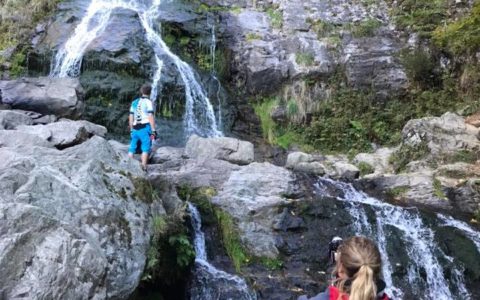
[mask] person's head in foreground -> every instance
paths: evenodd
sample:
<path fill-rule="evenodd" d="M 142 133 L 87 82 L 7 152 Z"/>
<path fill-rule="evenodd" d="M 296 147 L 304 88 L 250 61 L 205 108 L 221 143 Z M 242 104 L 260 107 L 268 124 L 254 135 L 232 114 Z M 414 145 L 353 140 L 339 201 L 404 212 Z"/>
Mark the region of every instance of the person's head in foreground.
<path fill-rule="evenodd" d="M 380 279 L 382 262 L 380 253 L 375 243 L 370 239 L 363 237 L 352 237 L 345 240 L 339 247 L 337 252 L 335 273 L 336 277 L 334 284 L 336 288 L 330 289 L 330 293 L 338 293 L 337 299 L 362 300 L 389 299 L 382 292 L 385 287 L 384 283 Z"/>

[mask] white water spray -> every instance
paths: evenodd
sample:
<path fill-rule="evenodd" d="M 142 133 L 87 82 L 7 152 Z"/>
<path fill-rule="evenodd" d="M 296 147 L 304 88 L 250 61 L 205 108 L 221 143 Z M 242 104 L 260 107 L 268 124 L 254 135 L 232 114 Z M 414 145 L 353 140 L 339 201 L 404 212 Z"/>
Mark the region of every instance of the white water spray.
<path fill-rule="evenodd" d="M 208 262 L 207 258 L 205 241 L 205 237 L 201 227 L 201 219 L 200 214 L 195 206 L 188 202 L 188 209 L 191 215 L 194 232 L 194 246 L 196 253 L 195 263 L 197 268 L 202 268 L 203 271 L 208 273 L 214 280 L 219 282 L 228 283 L 228 289 L 234 291 L 235 299 L 242 300 L 256 300 L 255 294 L 250 291 L 245 281 L 239 277 L 225 272 L 216 268 Z M 225 292 L 221 287 L 217 287 L 207 282 L 203 282 L 203 286 L 199 287 L 196 296 L 190 300 L 218 299 L 226 299 L 223 293 Z"/>
<path fill-rule="evenodd" d="M 153 25 L 158 15 L 161 0 L 153 0 L 152 4 L 148 7 L 142 5 L 133 0 L 92 0 L 88 8 L 87 13 L 75 30 L 75 32 L 58 52 L 55 59 L 55 63 L 50 75 L 56 77 L 76 77 L 80 75 L 82 58 L 89 44 L 103 33 L 114 10 L 118 8 L 130 9 L 136 12 L 145 31 L 146 38 L 154 50 L 157 68 L 152 77 L 152 85 L 154 89 L 152 93 L 152 99 L 155 103 L 158 94 L 157 87 L 161 77 L 161 73 L 164 62 L 159 58 L 165 56 L 174 63 L 184 84 L 186 104 L 184 119 L 185 132 L 187 136 L 194 134 L 208 137 L 223 136 L 222 132 L 218 129 L 213 108 L 204 89 L 196 77 L 195 73 L 191 67 L 172 52 L 162 39 L 159 33 L 155 30 Z"/>

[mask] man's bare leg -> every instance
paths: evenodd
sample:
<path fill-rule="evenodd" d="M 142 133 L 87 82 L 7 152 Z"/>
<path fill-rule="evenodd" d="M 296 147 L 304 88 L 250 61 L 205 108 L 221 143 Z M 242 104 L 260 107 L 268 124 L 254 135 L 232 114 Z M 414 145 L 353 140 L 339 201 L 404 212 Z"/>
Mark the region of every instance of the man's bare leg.
<path fill-rule="evenodd" d="M 141 159 L 142 167 L 145 171 L 146 169 L 146 168 L 148 160 L 148 153 L 143 152 L 141 155 Z"/>

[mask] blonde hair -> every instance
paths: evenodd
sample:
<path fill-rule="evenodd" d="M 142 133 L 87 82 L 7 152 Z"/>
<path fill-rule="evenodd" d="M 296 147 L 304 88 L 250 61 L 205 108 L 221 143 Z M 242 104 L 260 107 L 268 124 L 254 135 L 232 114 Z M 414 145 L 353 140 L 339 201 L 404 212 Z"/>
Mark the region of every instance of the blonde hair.
<path fill-rule="evenodd" d="M 337 265 L 336 272 L 340 267 L 345 272 L 348 278 L 344 279 L 338 279 L 336 284 L 340 292 L 339 299 L 342 299 L 342 294 L 349 293 L 349 300 L 372 300 L 376 299 L 377 291 L 376 281 L 381 273 L 381 258 L 380 253 L 375 243 L 370 239 L 363 237 L 353 237 L 344 241 L 338 250 L 340 254 Z M 347 280 L 351 280 L 351 286 L 347 291 L 345 284 Z"/>

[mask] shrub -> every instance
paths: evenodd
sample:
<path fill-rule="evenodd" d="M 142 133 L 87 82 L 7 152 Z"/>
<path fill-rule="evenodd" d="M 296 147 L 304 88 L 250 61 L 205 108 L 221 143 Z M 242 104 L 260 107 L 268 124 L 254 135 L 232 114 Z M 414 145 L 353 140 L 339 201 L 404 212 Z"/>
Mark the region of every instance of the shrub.
<path fill-rule="evenodd" d="M 480 2 L 476 2 L 469 15 L 459 20 L 444 26 L 438 27 L 433 34 L 433 40 L 436 45 L 456 56 L 465 54 L 470 55 L 475 54 L 480 48 L 480 32 L 478 29 L 480 26 Z"/>
<path fill-rule="evenodd" d="M 266 12 L 270 19 L 272 27 L 275 28 L 281 28 L 283 25 L 283 16 L 282 12 L 277 9 L 279 8 L 275 8 L 271 7 L 267 9 Z"/>
<path fill-rule="evenodd" d="M 404 171 L 408 163 L 424 158 L 430 153 L 427 143 L 423 142 L 413 146 L 406 144 L 402 145 L 399 150 L 394 153 L 390 158 L 389 162 L 393 165 L 395 172 L 398 173 Z"/>
<path fill-rule="evenodd" d="M 438 85 L 438 80 L 439 76 L 435 71 L 436 67 L 436 63 L 431 55 L 427 52 L 421 49 L 416 49 L 412 51 L 408 50 L 401 52 L 400 57 L 409 79 L 423 88 L 433 87 Z"/>
<path fill-rule="evenodd" d="M 269 143 L 273 144 L 276 142 L 275 131 L 275 123 L 271 117 L 271 112 L 276 106 L 278 102 L 277 98 L 265 98 L 267 99 L 262 99 L 255 103 L 253 105 L 256 115 L 259 117 L 261 124 L 263 136 Z"/>
<path fill-rule="evenodd" d="M 374 173 L 375 169 L 369 164 L 365 162 L 360 162 L 357 166 L 360 172 L 360 176 L 362 176 Z"/>

